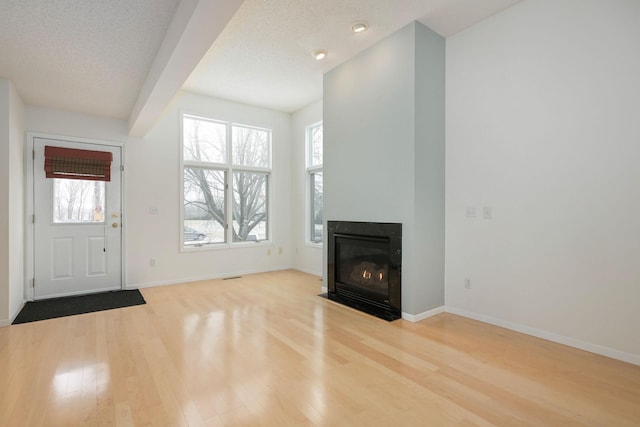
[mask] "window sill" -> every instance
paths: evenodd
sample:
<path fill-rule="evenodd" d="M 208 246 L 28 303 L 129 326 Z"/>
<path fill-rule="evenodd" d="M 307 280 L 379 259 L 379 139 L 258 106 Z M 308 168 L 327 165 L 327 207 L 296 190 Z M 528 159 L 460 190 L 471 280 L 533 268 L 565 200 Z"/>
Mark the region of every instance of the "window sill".
<path fill-rule="evenodd" d="M 324 242 L 317 242 L 306 241 L 304 245 L 308 247 L 318 249 L 322 249 L 324 246 Z"/>
<path fill-rule="evenodd" d="M 270 240 L 265 240 L 263 241 L 237 242 L 235 243 L 213 243 L 201 245 L 196 245 L 180 246 L 180 252 L 183 253 L 198 252 L 207 251 L 226 250 L 243 249 L 255 247 L 273 246 L 273 242 Z"/>

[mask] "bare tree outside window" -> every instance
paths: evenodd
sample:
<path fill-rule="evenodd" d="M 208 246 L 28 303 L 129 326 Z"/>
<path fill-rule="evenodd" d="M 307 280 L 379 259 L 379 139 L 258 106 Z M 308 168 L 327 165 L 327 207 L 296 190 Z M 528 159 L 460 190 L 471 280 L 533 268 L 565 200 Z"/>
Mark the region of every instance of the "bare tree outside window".
<path fill-rule="evenodd" d="M 234 172 L 233 201 L 233 241 L 260 240 L 265 240 L 267 237 L 267 181 L 268 175 L 264 173 L 238 172 Z"/>
<path fill-rule="evenodd" d="M 102 222 L 103 222 L 105 205 L 104 194 L 104 182 L 102 181 L 54 178 L 53 181 L 53 194 L 54 200 L 53 207 L 54 211 L 53 213 L 54 223 Z"/>
<path fill-rule="evenodd" d="M 226 163 L 226 154 L 227 150 L 226 135 L 226 125 L 222 123 L 193 117 L 185 116 L 183 123 L 183 153 L 185 161 L 196 161 L 212 163 Z"/>
<path fill-rule="evenodd" d="M 323 172 L 321 171 L 311 172 L 311 241 L 318 243 L 323 241 Z"/>
<path fill-rule="evenodd" d="M 309 128 L 309 138 L 310 150 L 309 148 L 310 155 L 309 162 L 309 166 L 321 166 L 323 163 L 323 128 L 322 124 L 318 124 Z"/>
<path fill-rule="evenodd" d="M 232 142 L 233 164 L 241 166 L 268 167 L 270 163 L 269 154 L 269 143 L 270 133 L 264 130 L 237 126 L 232 126 Z"/>
<path fill-rule="evenodd" d="M 313 243 L 322 243 L 323 239 L 323 136 L 323 127 L 321 122 L 307 127 L 306 133 L 307 153 L 308 194 L 309 205 L 308 214 L 309 221 L 308 236 L 309 241 Z"/>
<path fill-rule="evenodd" d="M 184 219 L 183 245 L 199 246 L 211 243 L 258 241 L 268 239 L 268 183 L 270 172 L 270 146 L 271 132 L 267 130 L 219 122 L 192 116 L 183 116 L 184 197 L 183 215 Z"/>
<path fill-rule="evenodd" d="M 207 243 L 222 243 L 226 241 L 225 231 L 225 189 L 226 175 L 224 171 L 190 167 L 185 167 L 184 172 L 184 227 L 185 242 L 203 242 L 202 235 L 207 239 Z"/>

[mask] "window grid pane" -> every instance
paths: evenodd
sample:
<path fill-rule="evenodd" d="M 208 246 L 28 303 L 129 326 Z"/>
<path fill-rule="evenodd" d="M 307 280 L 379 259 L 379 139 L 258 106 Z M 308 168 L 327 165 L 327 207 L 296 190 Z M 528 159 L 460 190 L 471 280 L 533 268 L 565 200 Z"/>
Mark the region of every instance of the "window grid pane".
<path fill-rule="evenodd" d="M 185 161 L 197 161 L 217 163 L 225 163 L 227 159 L 226 152 L 226 132 L 227 127 L 225 124 L 202 119 L 198 118 L 185 116 L 183 123 L 183 156 Z"/>
<path fill-rule="evenodd" d="M 310 128 L 309 131 L 309 158 L 310 166 L 318 166 L 323 164 L 323 126 L 319 125 Z"/>
<path fill-rule="evenodd" d="M 268 174 L 264 173 L 246 172 L 233 172 L 233 242 L 250 241 L 268 240 Z"/>
<path fill-rule="evenodd" d="M 232 163 L 235 165 L 259 167 L 270 167 L 270 151 L 269 147 L 270 143 L 270 132 L 265 130 L 236 126 L 232 126 Z"/>
<path fill-rule="evenodd" d="M 184 202 L 183 245 L 188 246 L 201 245 L 209 243 L 226 243 L 225 223 L 226 225 L 225 203 L 226 171 L 193 167 L 185 167 L 184 172 Z"/>
<path fill-rule="evenodd" d="M 308 228 L 307 235 L 310 242 L 315 243 L 322 243 L 323 239 L 323 173 L 322 169 L 323 159 L 323 124 L 320 123 L 307 127 L 307 170 L 309 178 L 309 184 L 307 196 L 309 201 L 308 222 Z"/>
<path fill-rule="evenodd" d="M 311 174 L 311 222 L 311 230 L 310 241 L 319 243 L 323 241 L 323 172 L 316 172 Z"/>

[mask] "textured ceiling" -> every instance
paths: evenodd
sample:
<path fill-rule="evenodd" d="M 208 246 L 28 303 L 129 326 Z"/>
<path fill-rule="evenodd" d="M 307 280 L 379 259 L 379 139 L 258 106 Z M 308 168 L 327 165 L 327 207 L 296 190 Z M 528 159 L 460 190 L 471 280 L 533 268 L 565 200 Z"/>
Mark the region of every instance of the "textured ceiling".
<path fill-rule="evenodd" d="M 0 77 L 11 80 L 26 104 L 70 110 L 80 110 L 87 113 L 123 119 L 128 117 L 174 13 L 178 0 L 0 0 Z"/>
<path fill-rule="evenodd" d="M 516 3 L 518 0 L 280 0 L 245 0 L 184 86 L 184 90 L 289 112 L 293 112 L 320 98 L 322 94 L 322 75 L 329 70 L 414 20 L 418 20 L 443 36 L 449 36 Z M 370 27 L 365 33 L 353 34 L 350 28 L 354 21 L 367 21 Z M 326 49 L 330 53 L 324 61 L 316 61 L 309 53 L 318 48 Z"/>
<path fill-rule="evenodd" d="M 245 0 L 240 6 L 241 0 L 0 0 L 0 78 L 11 80 L 27 105 L 42 106 L 128 120 L 137 129 L 131 133 L 144 134 L 179 87 L 193 92 L 288 112 L 292 112 L 322 97 L 322 74 L 412 21 L 418 20 L 444 36 L 449 36 L 514 4 L 520 0 Z M 351 23 L 361 20 L 367 21 L 371 27 L 365 33 L 351 34 Z M 309 55 L 316 48 L 328 49 L 329 56 L 319 63 Z"/>

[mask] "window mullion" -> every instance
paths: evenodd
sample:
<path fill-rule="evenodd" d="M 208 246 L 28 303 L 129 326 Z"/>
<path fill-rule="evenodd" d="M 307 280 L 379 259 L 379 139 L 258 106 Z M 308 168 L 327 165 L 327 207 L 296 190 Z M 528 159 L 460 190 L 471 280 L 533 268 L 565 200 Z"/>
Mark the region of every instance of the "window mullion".
<path fill-rule="evenodd" d="M 233 165 L 230 167 L 233 167 L 235 171 L 241 172 L 245 172 L 262 173 L 267 174 L 271 173 L 271 169 L 269 168 L 260 167 L 246 166 Z"/>
<path fill-rule="evenodd" d="M 224 163 L 203 162 L 190 160 L 188 161 L 184 160 L 184 167 L 193 167 L 207 169 L 213 169 L 224 170 L 228 169 L 229 165 Z"/>

